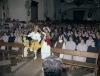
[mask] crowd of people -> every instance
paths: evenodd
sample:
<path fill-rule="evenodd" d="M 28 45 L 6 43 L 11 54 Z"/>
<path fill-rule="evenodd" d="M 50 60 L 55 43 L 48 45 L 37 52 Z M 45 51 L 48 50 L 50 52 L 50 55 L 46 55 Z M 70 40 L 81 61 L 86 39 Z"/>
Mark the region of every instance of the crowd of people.
<path fill-rule="evenodd" d="M 5 42 L 10 42 L 23 43 L 25 46 L 24 51 L 24 55 L 26 58 L 28 53 L 27 51 L 29 48 L 30 47 L 32 48 L 29 50 L 33 51 L 34 49 L 33 48 L 35 47 L 30 46 L 33 41 L 34 44 L 33 40 L 38 40 L 39 44 L 41 44 L 41 55 L 42 59 L 43 59 L 51 55 L 50 49 L 51 47 L 55 47 L 65 49 L 81 51 L 98 52 L 99 54 L 100 46 L 100 30 L 99 32 L 100 27 L 96 24 L 55 24 L 43 22 L 33 23 L 27 23 L 29 24 L 23 23 L 18 22 L 20 21 L 17 21 L 13 22 L 8 22 L 1 27 L 0 30 L 0 40 L 3 40 Z M 93 58 L 92 60 L 88 58 L 80 57 L 75 56 L 73 59 L 78 61 L 87 62 L 85 61 L 94 62 Z M 60 55 L 61 58 L 72 60 L 72 56 L 70 55 Z M 5 49 L 4 45 L 3 47 L 2 45 L 1 49 Z M 17 48 L 11 48 L 17 50 L 19 49 Z M 39 48 L 35 49 L 35 50 L 39 50 L 37 49 Z M 35 59 L 37 58 L 35 55 Z M 35 37 L 36 32 L 37 34 Z M 33 44 L 32 44 L 33 46 L 35 45 Z"/>

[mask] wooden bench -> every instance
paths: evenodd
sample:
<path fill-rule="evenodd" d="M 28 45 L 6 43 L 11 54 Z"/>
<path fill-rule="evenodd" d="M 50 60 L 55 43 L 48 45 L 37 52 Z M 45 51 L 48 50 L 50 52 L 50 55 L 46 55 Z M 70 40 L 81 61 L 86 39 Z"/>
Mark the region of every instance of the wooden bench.
<path fill-rule="evenodd" d="M 4 42 L 0 42 L 0 46 L 5 46 L 12 47 L 16 47 L 20 48 L 24 47 L 24 45 L 20 43 L 14 43 Z"/>
<path fill-rule="evenodd" d="M 0 66 L 10 65 L 11 64 L 10 60 L 2 60 L 4 61 L 0 61 Z"/>
<path fill-rule="evenodd" d="M 16 57 L 17 60 L 21 60 L 21 56 L 23 56 L 19 53 L 22 52 L 23 52 L 24 46 L 23 44 L 19 43 L 10 43 L 4 42 L 0 42 L 0 46 L 4 46 L 8 47 L 4 50 L 1 50 L 3 56 L 3 60 L 5 60 L 4 56 L 5 58 L 4 53 L 5 52 L 9 51 L 7 52 L 9 52 L 9 57 L 8 58 Z M 21 48 L 21 51 L 20 49 L 17 51 L 11 49 L 9 49 L 13 47 L 17 48 Z"/>
<path fill-rule="evenodd" d="M 62 54 L 67 55 L 72 55 L 72 59 L 74 56 L 86 57 L 91 58 L 95 58 L 96 60 L 96 62 L 94 63 L 80 62 L 81 61 L 70 60 L 62 59 L 63 63 L 67 65 L 70 65 L 72 68 L 76 66 L 80 67 L 84 67 L 92 69 L 94 69 L 95 75 L 96 76 L 97 76 L 98 65 L 97 64 L 98 57 L 98 53 L 94 53 L 81 51 L 75 51 L 64 49 L 55 48 L 51 48 L 51 51 L 54 53 Z"/>

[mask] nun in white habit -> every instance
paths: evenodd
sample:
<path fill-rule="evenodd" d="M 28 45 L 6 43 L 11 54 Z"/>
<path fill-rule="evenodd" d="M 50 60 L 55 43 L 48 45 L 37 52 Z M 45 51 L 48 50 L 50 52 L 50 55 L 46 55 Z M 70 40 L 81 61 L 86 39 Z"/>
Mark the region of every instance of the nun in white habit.
<path fill-rule="evenodd" d="M 62 49 L 67 49 L 71 51 L 74 51 L 76 49 L 76 45 L 72 38 L 73 37 L 70 37 L 68 42 L 64 44 L 66 45 L 62 47 L 64 48 Z M 72 60 L 72 56 L 70 55 L 65 55 L 64 54 L 63 59 Z"/>
<path fill-rule="evenodd" d="M 81 41 L 77 46 L 77 51 L 87 51 L 88 48 L 83 39 Z M 75 56 L 74 55 L 73 60 L 82 62 L 86 62 L 86 57 Z"/>

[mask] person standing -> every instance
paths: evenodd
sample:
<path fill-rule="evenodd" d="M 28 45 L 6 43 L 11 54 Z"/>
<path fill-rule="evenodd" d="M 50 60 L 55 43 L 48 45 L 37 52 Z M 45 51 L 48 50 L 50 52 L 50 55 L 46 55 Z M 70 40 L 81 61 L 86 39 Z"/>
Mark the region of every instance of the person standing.
<path fill-rule="evenodd" d="M 40 43 L 42 43 L 41 50 L 41 58 L 44 59 L 50 56 L 51 54 L 51 50 L 50 52 L 51 48 L 51 45 L 50 47 L 51 41 L 51 40 L 48 29 L 45 28 L 44 30 L 43 28 L 44 32 L 42 32 L 43 36 L 42 42 Z"/>
<path fill-rule="evenodd" d="M 37 31 L 39 30 L 38 26 L 35 26 L 33 31 L 27 35 L 29 36 L 27 37 L 31 37 L 32 39 L 32 41 L 30 47 L 30 51 L 34 51 L 35 55 L 34 59 L 37 59 L 37 51 L 41 46 L 40 42 L 41 40 L 41 34 Z"/>

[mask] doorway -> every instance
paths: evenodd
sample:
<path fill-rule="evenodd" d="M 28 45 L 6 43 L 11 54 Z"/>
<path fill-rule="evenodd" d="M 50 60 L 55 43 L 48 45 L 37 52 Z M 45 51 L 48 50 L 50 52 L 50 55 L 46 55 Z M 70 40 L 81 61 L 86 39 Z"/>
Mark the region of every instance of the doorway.
<path fill-rule="evenodd" d="M 85 11 L 81 10 L 82 11 L 78 10 L 80 11 L 74 11 L 73 15 L 74 17 L 74 21 L 83 21 L 85 13 Z"/>
<path fill-rule="evenodd" d="M 32 0 L 31 5 L 31 21 L 37 21 L 38 19 L 38 2 Z"/>

